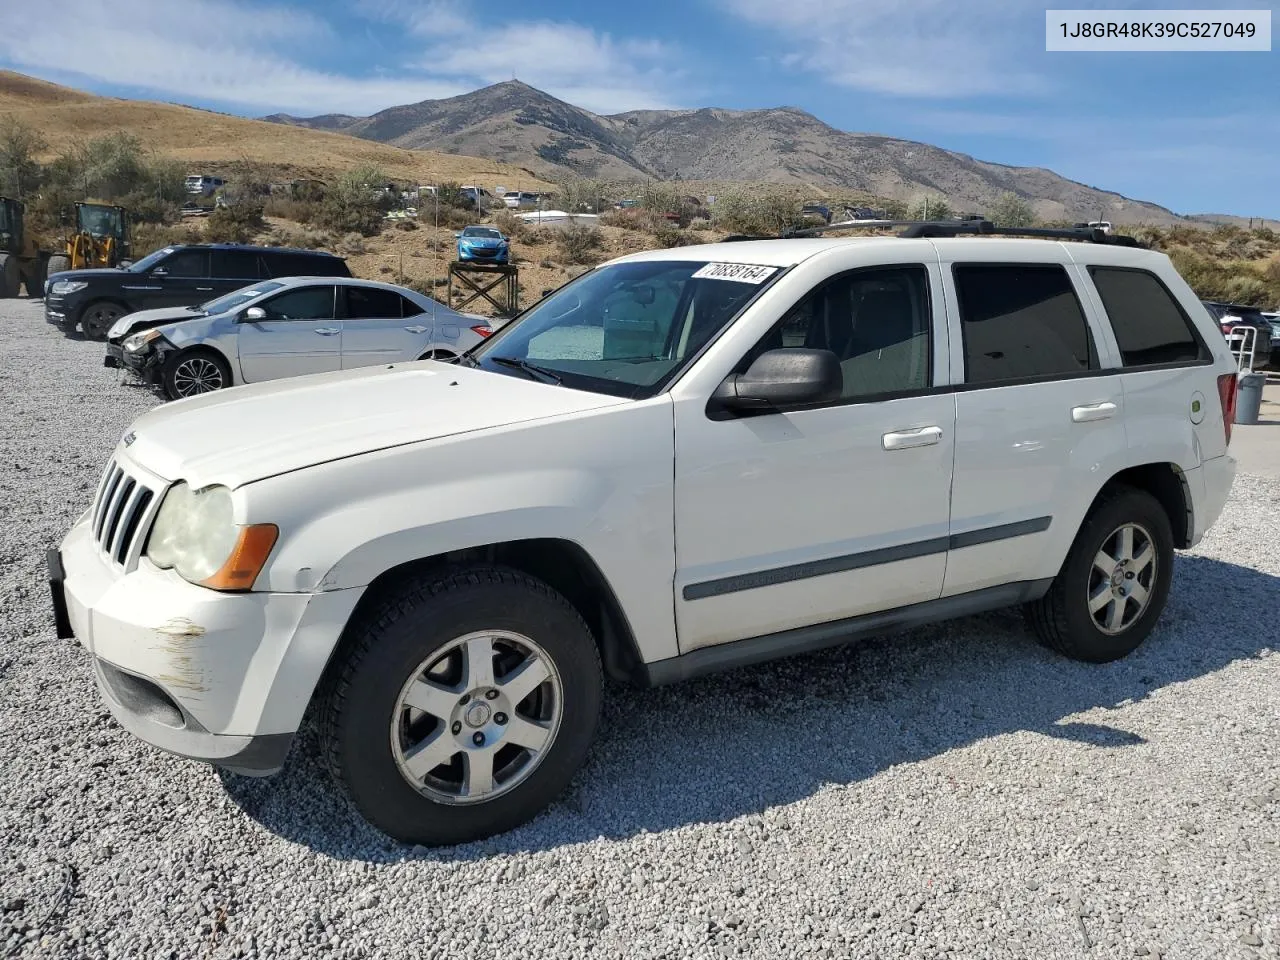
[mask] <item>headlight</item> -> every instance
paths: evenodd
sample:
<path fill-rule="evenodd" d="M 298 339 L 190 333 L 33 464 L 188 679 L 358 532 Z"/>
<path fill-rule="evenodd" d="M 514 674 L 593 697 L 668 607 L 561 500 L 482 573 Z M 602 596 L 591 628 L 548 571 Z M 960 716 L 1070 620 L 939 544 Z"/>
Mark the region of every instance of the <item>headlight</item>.
<path fill-rule="evenodd" d="M 161 337 L 161 332 L 157 329 L 151 329 L 132 335 L 126 338 L 123 343 L 123 349 L 130 352 L 136 352 L 140 350 L 149 343 Z"/>
<path fill-rule="evenodd" d="M 61 280 L 53 283 L 50 289 L 51 293 L 57 296 L 65 296 L 86 289 L 88 285 L 87 282 L 77 281 Z"/>
<path fill-rule="evenodd" d="M 179 482 L 168 491 L 158 513 L 148 540 L 146 555 L 159 568 L 171 568 L 188 581 L 221 590 L 246 590 L 251 588 L 275 543 L 278 531 L 273 524 L 238 526 L 234 524 L 231 492 L 226 486 L 212 486 L 193 492 L 187 483 Z"/>

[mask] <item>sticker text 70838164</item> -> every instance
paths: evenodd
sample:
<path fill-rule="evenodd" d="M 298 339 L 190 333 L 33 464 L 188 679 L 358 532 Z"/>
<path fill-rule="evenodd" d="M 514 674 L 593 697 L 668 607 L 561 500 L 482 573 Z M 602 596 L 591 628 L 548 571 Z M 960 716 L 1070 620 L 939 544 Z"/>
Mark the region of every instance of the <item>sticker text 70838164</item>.
<path fill-rule="evenodd" d="M 733 263 L 708 263 L 692 274 L 692 279 L 713 279 L 724 280 L 754 284 L 759 284 L 774 274 L 779 269 L 775 266 L 768 266 Z"/>

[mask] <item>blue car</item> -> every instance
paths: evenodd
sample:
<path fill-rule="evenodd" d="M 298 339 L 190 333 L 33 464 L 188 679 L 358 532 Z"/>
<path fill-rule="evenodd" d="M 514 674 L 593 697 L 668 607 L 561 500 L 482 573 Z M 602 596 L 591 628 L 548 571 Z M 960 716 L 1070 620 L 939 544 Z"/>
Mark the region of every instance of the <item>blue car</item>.
<path fill-rule="evenodd" d="M 508 238 L 495 228 L 483 226 L 468 226 L 462 232 L 457 234 L 457 261 L 462 262 L 482 262 L 505 264 L 509 262 L 510 250 Z"/>

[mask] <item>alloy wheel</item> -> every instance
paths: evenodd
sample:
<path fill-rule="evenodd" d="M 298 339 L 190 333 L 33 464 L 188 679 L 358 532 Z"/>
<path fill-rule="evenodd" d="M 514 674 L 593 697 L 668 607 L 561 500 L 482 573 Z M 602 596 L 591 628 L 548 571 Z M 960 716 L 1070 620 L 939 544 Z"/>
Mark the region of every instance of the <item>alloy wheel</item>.
<path fill-rule="evenodd" d="M 1090 572 L 1088 588 L 1088 609 L 1097 628 L 1108 635 L 1117 635 L 1129 629 L 1143 614 L 1149 605 L 1159 560 L 1151 533 L 1144 527 L 1134 522 L 1119 527 L 1108 536 L 1095 556 Z"/>
<path fill-rule="evenodd" d="M 187 358 L 180 362 L 174 371 L 173 378 L 174 391 L 183 398 L 219 390 L 225 385 L 223 375 L 217 364 L 208 358 L 196 356 Z"/>
<path fill-rule="evenodd" d="M 555 742 L 563 711 L 563 685 L 554 662 L 538 644 L 524 635 L 503 631 L 485 631 L 461 636 L 444 645 L 418 666 L 403 687 L 393 709 L 390 732 L 393 755 L 401 775 L 419 792 L 435 801 L 455 806 L 488 801 L 515 788 L 532 774 Z"/>

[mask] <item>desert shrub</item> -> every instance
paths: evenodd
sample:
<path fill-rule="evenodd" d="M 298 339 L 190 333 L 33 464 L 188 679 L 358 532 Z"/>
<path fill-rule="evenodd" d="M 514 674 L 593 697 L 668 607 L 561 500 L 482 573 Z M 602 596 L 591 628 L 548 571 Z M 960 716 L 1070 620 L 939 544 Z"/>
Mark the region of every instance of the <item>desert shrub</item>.
<path fill-rule="evenodd" d="M 294 199 L 286 195 L 277 194 L 270 197 L 264 202 L 264 211 L 266 215 L 293 221 L 300 224 L 311 224 L 316 222 L 320 213 L 320 202 L 315 200 L 302 200 Z"/>
<path fill-rule="evenodd" d="M 1276 254 L 1271 257 L 1264 269 L 1264 275 L 1269 282 L 1280 288 L 1280 254 Z M 1277 293 L 1278 301 L 1280 303 L 1280 292 Z"/>
<path fill-rule="evenodd" d="M 562 259 L 568 263 L 576 264 L 591 265 L 599 261 L 598 252 L 603 248 L 603 242 L 599 230 L 592 227 L 585 227 L 574 223 L 570 223 L 558 232 L 557 241 L 558 249 Z"/>
<path fill-rule="evenodd" d="M 168 225 L 157 223 L 139 223 L 133 230 L 131 241 L 131 258 L 136 260 L 156 250 L 169 245 L 200 242 L 206 238 L 189 224 Z"/>
<path fill-rule="evenodd" d="M 351 232 L 342 237 L 337 244 L 338 252 L 350 255 L 359 255 L 366 252 L 366 245 L 364 241 L 364 237 L 359 233 L 355 232 Z"/>
<path fill-rule="evenodd" d="M 417 222 L 405 219 L 395 220 L 394 225 L 395 229 L 405 232 L 411 232 L 419 229 Z"/>
<path fill-rule="evenodd" d="M 268 237 L 272 245 L 305 249 L 313 249 L 328 248 L 330 244 L 328 235 L 321 231 L 285 224 L 281 224 L 273 227 Z"/>
<path fill-rule="evenodd" d="M 525 242 L 532 231 L 527 223 L 516 216 L 507 208 L 498 212 L 493 218 L 493 226 L 513 241 Z"/>
<path fill-rule="evenodd" d="M 764 191 L 752 191 L 719 197 L 713 210 L 713 222 L 717 228 L 733 233 L 760 235 L 772 235 L 804 224 L 800 215 L 801 203 L 787 194 Z"/>
<path fill-rule="evenodd" d="M 954 215 L 951 205 L 944 198 L 934 197 L 923 197 L 912 204 L 906 219 L 919 220 L 937 220 L 948 219 Z"/>
<path fill-rule="evenodd" d="M 1227 279 L 1225 285 L 1225 300 L 1230 302 L 1263 307 L 1270 307 L 1271 303 L 1272 292 L 1265 280 L 1255 274 L 1247 273 L 1236 273 Z"/>
<path fill-rule="evenodd" d="M 692 231 L 679 228 L 679 227 L 667 220 L 666 225 L 655 231 L 654 238 L 659 248 L 672 248 L 697 244 L 701 241 Z"/>
<path fill-rule="evenodd" d="M 391 198 L 382 195 L 375 189 L 376 185 L 386 182 L 387 178 L 377 167 L 363 166 L 348 172 L 330 187 L 324 199 L 320 202 L 314 222 L 318 226 L 343 234 L 355 232 L 365 236 L 373 236 L 381 231 L 385 214 L 391 208 Z"/>
<path fill-rule="evenodd" d="M 14 118 L 8 118 L 0 129 L 0 194 L 24 200 L 35 193 L 42 178 L 43 170 L 36 158 L 47 147 L 47 143 L 38 130 Z"/>
<path fill-rule="evenodd" d="M 1267 243 L 1273 244 L 1280 241 L 1280 235 L 1270 228 L 1264 226 L 1256 229 L 1254 232 L 1255 237 Z"/>
<path fill-rule="evenodd" d="M 207 218 L 205 228 L 205 237 L 208 242 L 217 243 L 249 243 L 263 228 L 263 206 L 259 203 L 245 201 L 216 208 Z"/>
<path fill-rule="evenodd" d="M 1027 227 L 1035 225 L 1037 221 L 1033 208 L 1029 202 L 1011 191 L 1005 191 L 987 208 L 987 217 L 997 225 L 1015 227 Z"/>

